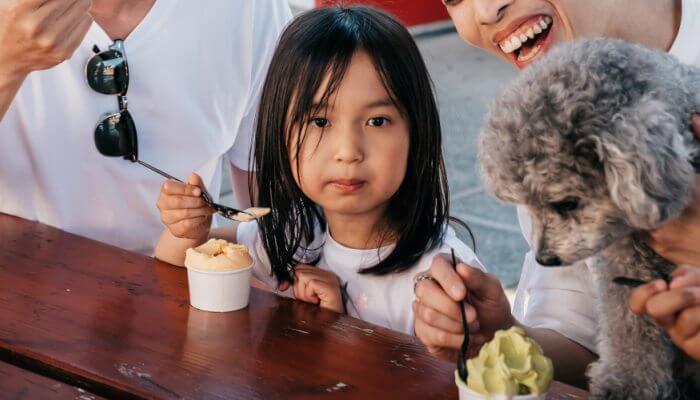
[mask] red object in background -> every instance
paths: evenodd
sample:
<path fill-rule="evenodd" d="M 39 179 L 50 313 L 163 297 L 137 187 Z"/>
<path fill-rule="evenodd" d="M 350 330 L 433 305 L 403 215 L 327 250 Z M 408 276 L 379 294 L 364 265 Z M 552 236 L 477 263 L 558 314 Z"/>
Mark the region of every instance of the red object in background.
<path fill-rule="evenodd" d="M 347 0 L 343 1 L 333 0 L 316 0 L 316 6 L 340 4 L 361 4 L 374 6 L 389 12 L 400 19 L 406 26 L 411 26 L 441 21 L 448 20 L 449 16 L 441 0 Z"/>

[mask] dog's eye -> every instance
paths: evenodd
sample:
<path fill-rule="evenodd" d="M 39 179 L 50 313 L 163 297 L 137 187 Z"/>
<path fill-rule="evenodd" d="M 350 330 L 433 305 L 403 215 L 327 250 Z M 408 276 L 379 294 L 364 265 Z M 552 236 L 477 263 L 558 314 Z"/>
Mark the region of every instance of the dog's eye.
<path fill-rule="evenodd" d="M 563 216 L 565 216 L 579 207 L 579 200 L 576 198 L 566 198 L 565 200 L 557 202 L 550 203 L 550 206 L 558 213 Z"/>

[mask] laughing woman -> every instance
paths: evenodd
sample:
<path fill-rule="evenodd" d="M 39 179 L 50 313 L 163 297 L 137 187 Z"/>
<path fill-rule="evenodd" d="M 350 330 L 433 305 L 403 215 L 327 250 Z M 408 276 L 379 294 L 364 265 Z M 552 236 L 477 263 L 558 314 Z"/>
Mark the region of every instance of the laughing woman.
<path fill-rule="evenodd" d="M 469 307 L 479 328 L 477 344 L 491 337 L 495 330 L 519 324 L 542 345 L 554 361 L 557 379 L 582 386 L 586 384 L 585 369 L 597 357 L 595 338 L 597 319 L 594 304 L 595 293 L 587 264 L 583 262 L 564 268 L 547 269 L 538 264 L 531 251 L 526 256 L 512 314 L 507 299 L 497 279 L 465 264 L 460 264 L 456 274 L 445 259 L 437 257 L 431 267 L 432 280 L 422 280 L 415 289 L 419 300 L 414 306 L 416 314 L 415 332 L 434 354 L 446 358 L 455 358 L 462 340 L 459 309 L 454 302 L 463 300 L 468 290 L 471 296 Z M 700 0 L 443 0 L 461 38 L 522 70 L 539 59 L 555 45 L 583 37 L 603 37 L 618 38 L 671 53 L 685 63 L 700 66 Z M 649 244 L 662 256 L 678 264 L 700 265 L 700 179 L 696 179 L 695 200 L 683 217 L 649 234 Z M 691 346 L 700 347 L 700 324 L 694 324 L 679 341 L 698 338 L 693 342 L 678 345 L 692 355 Z M 700 294 L 681 308 L 673 308 L 700 320 Z M 655 293 L 648 287 L 642 287 L 633 308 L 640 313 L 645 313 L 643 302 Z M 523 234 L 529 238 L 530 219 L 525 210 L 518 209 Z M 700 134 L 700 119 L 696 116 L 692 121 L 694 131 Z M 660 291 L 684 290 L 679 285 L 664 287 Z M 656 299 L 662 301 L 679 297 L 667 295 Z M 666 321 L 671 329 L 679 325 L 674 321 Z"/>

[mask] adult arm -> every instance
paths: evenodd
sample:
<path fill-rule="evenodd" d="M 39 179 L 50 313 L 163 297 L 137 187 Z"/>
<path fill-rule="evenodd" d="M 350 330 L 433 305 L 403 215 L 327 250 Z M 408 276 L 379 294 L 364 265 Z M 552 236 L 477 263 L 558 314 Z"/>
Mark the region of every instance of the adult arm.
<path fill-rule="evenodd" d="M 0 121 L 1 121 L 29 72 L 50 68 L 70 58 L 93 22 L 89 12 L 91 5 L 91 0 L 0 0 Z"/>

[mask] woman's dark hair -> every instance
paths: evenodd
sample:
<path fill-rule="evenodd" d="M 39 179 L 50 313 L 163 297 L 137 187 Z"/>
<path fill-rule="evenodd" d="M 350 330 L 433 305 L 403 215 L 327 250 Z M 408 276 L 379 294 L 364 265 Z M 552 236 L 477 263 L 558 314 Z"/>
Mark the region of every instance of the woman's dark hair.
<path fill-rule="evenodd" d="M 373 62 L 392 100 L 408 123 L 410 144 L 406 174 L 398 190 L 390 199 L 385 218 L 386 230 L 382 238 L 392 237 L 397 242 L 394 250 L 376 265 L 360 272 L 381 275 L 402 271 L 414 265 L 424 253 L 437 247 L 442 242 L 448 217 L 448 187 L 442 153 L 440 122 L 429 75 L 416 44 L 404 26 L 389 15 L 372 8 L 359 6 L 337 6 L 311 10 L 299 16 L 284 30 L 272 59 L 263 88 L 257 119 L 256 136 L 253 159 L 259 193 L 258 204 L 273 208 L 271 214 L 259 220 L 261 238 L 271 263 L 273 272 L 279 281 L 292 281 L 291 272 L 299 261 L 301 247 L 314 241 L 314 226 L 326 230 L 324 215 L 296 184 L 290 165 L 289 147 L 296 136 L 303 142 L 305 125 L 318 110 L 314 108 L 314 98 L 325 78 L 329 79 L 321 104 L 325 104 L 338 87 L 354 55 L 360 51 L 365 52 Z"/>

